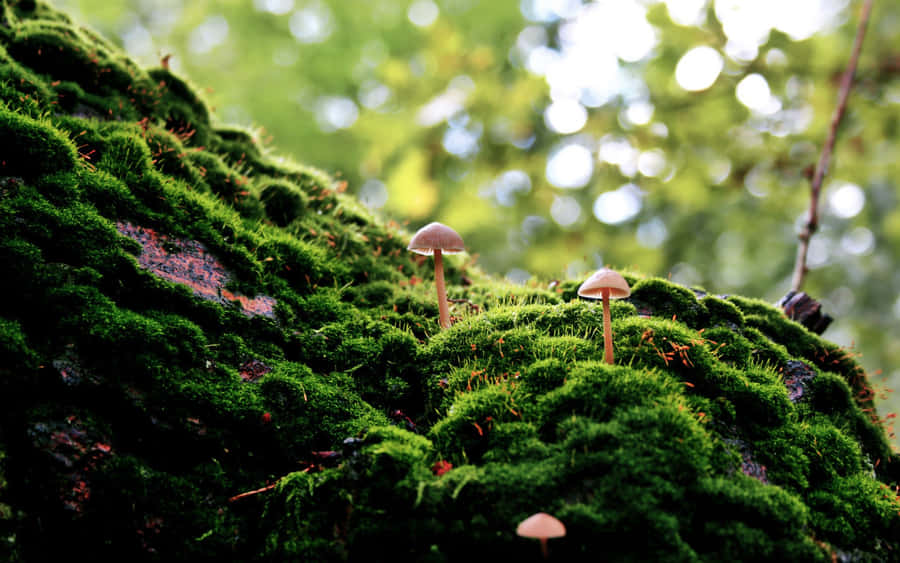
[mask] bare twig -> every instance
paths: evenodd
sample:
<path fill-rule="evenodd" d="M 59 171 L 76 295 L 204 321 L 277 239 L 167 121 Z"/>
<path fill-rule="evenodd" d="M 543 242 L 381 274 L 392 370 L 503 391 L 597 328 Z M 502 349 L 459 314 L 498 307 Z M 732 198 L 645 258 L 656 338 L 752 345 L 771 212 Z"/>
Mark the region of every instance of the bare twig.
<path fill-rule="evenodd" d="M 241 493 L 232 497 L 227 500 L 230 502 L 234 502 L 241 499 L 268 491 L 274 489 L 278 485 L 278 481 L 273 483 L 262 488 Z"/>
<path fill-rule="evenodd" d="M 857 66 L 867 25 L 872 8 L 873 0 L 864 0 L 851 57 L 843 76 L 839 92 L 839 101 L 832 118 L 828 135 L 819 160 L 815 168 L 811 184 L 811 198 L 807 222 L 804 228 L 798 236 L 800 243 L 798 249 L 792 281 L 792 289 L 799 292 L 808 271 L 807 258 L 810 239 L 819 227 L 818 205 L 822 182 L 829 166 L 831 155 L 833 151 L 839 125 L 845 113 Z"/>
<path fill-rule="evenodd" d="M 287 476 L 284 476 L 261 488 L 241 493 L 229 498 L 227 502 L 232 502 L 272 490 L 277 487 L 280 482 Z M 307 462 L 302 462 L 307 464 L 307 467 L 299 472 L 304 473 L 308 473 L 317 467 L 321 471 L 322 466 Z M 319 457 L 326 456 L 334 456 L 334 452 L 312 452 L 312 454 Z"/>

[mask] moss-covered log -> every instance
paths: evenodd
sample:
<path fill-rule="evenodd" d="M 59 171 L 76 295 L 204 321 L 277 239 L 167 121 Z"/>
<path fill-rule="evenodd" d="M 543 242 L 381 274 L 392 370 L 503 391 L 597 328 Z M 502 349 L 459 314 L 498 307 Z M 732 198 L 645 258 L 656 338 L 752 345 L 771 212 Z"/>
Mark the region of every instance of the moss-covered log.
<path fill-rule="evenodd" d="M 14 561 L 77 560 L 440 561 L 539 558 L 538 543 L 515 536 L 516 523 L 537 511 L 550 512 L 566 524 L 568 536 L 549 542 L 554 560 L 675 561 L 711 560 L 862 561 L 900 559 L 900 505 L 895 494 L 900 460 L 890 449 L 867 377 L 849 353 L 807 331 L 765 302 L 705 295 L 660 279 L 631 275 L 632 297 L 611 304 L 617 366 L 603 364 L 601 308 L 576 298 L 573 281 L 553 287 L 513 286 L 492 280 L 460 261 L 447 260 L 454 326 L 439 330 L 431 265 L 406 251 L 408 233 L 371 215 L 344 192 L 346 186 L 315 169 L 273 159 L 248 132 L 216 126 L 194 88 L 165 69 L 141 70 L 116 49 L 41 2 L 3 0 L 0 33 L 0 259 L 0 559 Z"/>

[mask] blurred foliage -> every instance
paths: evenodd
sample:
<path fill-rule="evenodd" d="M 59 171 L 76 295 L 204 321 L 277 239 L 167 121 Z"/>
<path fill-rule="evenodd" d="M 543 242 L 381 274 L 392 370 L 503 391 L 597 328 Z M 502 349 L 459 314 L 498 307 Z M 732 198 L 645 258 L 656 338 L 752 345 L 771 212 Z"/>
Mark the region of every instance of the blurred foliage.
<path fill-rule="evenodd" d="M 54 0 L 149 64 L 159 64 L 165 54 L 173 69 L 207 91 L 219 121 L 254 126 L 283 153 L 344 176 L 365 202 L 414 227 L 436 219 L 456 227 L 484 269 L 520 279 L 573 278 L 603 264 L 627 267 L 720 293 L 744 293 L 775 301 L 787 291 L 796 250 L 796 233 L 808 206 L 808 173 L 825 139 L 857 24 L 857 3 L 846 0 L 807 0 L 776 4 L 746 0 L 637 0 L 584 3 L 580 0 L 368 0 L 191 0 Z M 855 86 L 823 192 L 821 230 L 813 240 L 813 266 L 805 287 L 837 320 L 824 336 L 860 351 L 866 369 L 900 379 L 900 210 L 896 205 L 900 190 L 900 3 L 876 1 Z M 674 72 L 686 53 L 700 45 L 716 49 L 724 66 L 709 88 L 686 91 Z M 587 175 L 574 189 L 554 186 L 547 177 L 555 165 L 558 174 Z M 597 91 L 577 89 L 601 71 L 615 78 Z M 586 165 L 578 150 L 553 163 L 567 146 L 585 147 L 591 156 Z M 766 10 L 781 23 L 759 23 Z M 746 104 L 735 94 L 747 86 Z M 818 25 L 814 35 L 801 27 Z"/>

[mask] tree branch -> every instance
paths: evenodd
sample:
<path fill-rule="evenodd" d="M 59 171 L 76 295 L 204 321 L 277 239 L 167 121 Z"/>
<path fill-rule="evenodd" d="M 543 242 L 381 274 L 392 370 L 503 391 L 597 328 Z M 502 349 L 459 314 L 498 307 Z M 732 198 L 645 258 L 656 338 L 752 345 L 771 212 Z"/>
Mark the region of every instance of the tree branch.
<path fill-rule="evenodd" d="M 827 138 L 812 178 L 810 206 L 805 227 L 798 235 L 800 241 L 792 281 L 792 290 L 800 291 L 808 271 L 807 258 L 810 239 L 817 230 L 819 225 L 818 208 L 822 182 L 829 167 L 831 156 L 835 145 L 838 128 L 846 110 L 868 22 L 874 0 L 864 0 L 851 57 L 843 76 L 839 92 L 838 104 L 832 118 Z"/>

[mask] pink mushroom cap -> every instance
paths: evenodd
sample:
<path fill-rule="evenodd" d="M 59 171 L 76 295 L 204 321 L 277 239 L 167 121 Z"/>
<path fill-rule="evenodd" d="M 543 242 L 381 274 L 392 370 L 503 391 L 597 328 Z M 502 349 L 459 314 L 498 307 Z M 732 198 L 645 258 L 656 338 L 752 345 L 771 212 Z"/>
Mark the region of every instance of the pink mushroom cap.
<path fill-rule="evenodd" d="M 579 296 L 593 299 L 597 299 L 601 298 L 603 289 L 609 289 L 610 294 L 610 298 L 615 299 L 628 297 L 631 293 L 630 288 L 626 280 L 618 273 L 613 270 L 606 268 L 602 268 L 595 273 L 584 282 L 579 288 L 577 292 Z"/>
<path fill-rule="evenodd" d="M 517 535 L 524 537 L 535 538 L 541 539 L 563 537 L 566 533 L 565 527 L 563 523 L 554 517 L 546 513 L 539 512 L 522 521 L 518 526 L 516 531 Z"/>
<path fill-rule="evenodd" d="M 439 249 L 445 254 L 451 254 L 463 252 L 465 248 L 462 238 L 455 230 L 443 224 L 437 222 L 433 222 L 418 230 L 412 238 L 408 246 L 408 250 L 417 253 L 425 255 L 432 255 L 435 249 Z"/>

